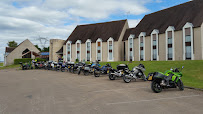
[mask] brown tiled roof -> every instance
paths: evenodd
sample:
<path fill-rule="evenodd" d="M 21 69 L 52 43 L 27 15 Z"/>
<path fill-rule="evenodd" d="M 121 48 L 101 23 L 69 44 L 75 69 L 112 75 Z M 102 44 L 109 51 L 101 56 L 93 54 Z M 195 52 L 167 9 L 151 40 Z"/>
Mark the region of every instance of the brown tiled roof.
<path fill-rule="evenodd" d="M 81 40 L 82 43 L 85 43 L 87 39 L 91 39 L 92 42 L 96 42 L 97 39 L 100 38 L 105 42 L 111 37 L 115 40 L 113 41 L 118 41 L 119 38 L 123 28 L 127 20 L 120 20 L 118 21 L 114 21 L 110 22 L 100 23 L 84 25 L 80 25 L 75 28 L 75 29 L 65 42 L 64 45 L 66 44 L 68 40 L 72 41 L 72 43 L 74 43 L 78 40 Z"/>
<path fill-rule="evenodd" d="M 159 31 L 159 33 L 164 33 L 166 29 L 170 26 L 174 26 L 175 30 L 182 30 L 182 27 L 188 22 L 192 23 L 194 26 L 195 27 L 200 27 L 203 21 L 203 0 L 194 0 L 189 2 L 188 2 L 172 7 L 156 12 L 145 16 L 141 21 L 130 33 L 126 33 L 125 38 L 124 36 L 123 40 L 127 40 L 130 34 L 134 34 L 135 36 L 135 38 L 137 38 L 141 32 L 146 32 L 146 35 L 149 36 L 154 29 L 158 29 Z"/>
<path fill-rule="evenodd" d="M 123 38 L 123 42 L 125 37 L 126 39 L 127 37 L 126 41 L 131 33 L 131 31 L 135 28 L 130 28 L 128 29 L 127 29 Z"/>
<path fill-rule="evenodd" d="M 6 47 L 5 52 L 10 53 L 17 47 Z"/>

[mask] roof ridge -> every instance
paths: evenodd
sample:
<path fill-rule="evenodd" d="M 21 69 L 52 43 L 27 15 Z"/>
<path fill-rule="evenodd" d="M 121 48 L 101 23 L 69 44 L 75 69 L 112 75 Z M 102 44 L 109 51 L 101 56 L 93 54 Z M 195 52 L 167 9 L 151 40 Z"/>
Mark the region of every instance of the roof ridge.
<path fill-rule="evenodd" d="M 151 14 L 147 14 L 144 16 L 147 16 L 157 13 L 167 10 L 172 9 L 170 8 L 178 7 L 182 5 L 184 5 L 195 1 L 197 0 L 193 0 L 191 1 L 185 2 L 177 5 L 166 8 L 155 12 L 149 13 Z"/>
<path fill-rule="evenodd" d="M 102 22 L 90 24 L 78 25 L 77 26 L 77 27 L 82 26 L 87 26 L 92 25 L 103 24 L 115 22 L 126 21 L 128 20 L 126 19 L 122 20 L 118 20 L 114 21 Z"/>

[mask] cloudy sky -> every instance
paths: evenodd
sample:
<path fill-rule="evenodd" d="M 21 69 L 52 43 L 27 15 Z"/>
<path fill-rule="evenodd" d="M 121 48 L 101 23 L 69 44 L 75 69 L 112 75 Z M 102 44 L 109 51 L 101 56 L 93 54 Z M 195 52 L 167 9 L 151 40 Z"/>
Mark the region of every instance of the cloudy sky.
<path fill-rule="evenodd" d="M 115 20 L 128 19 L 130 27 L 135 27 L 139 21 L 143 18 L 144 15 L 163 9 L 179 4 L 189 1 L 190 0 L 0 0 L 0 61 L 3 61 L 3 55 L 8 41 L 14 40 L 19 43 L 26 39 L 30 39 L 32 43 L 41 45 L 40 44 L 39 40 L 36 39 L 40 37 L 45 37 L 49 39 L 55 38 L 62 39 L 66 39 L 77 25 L 93 23 L 109 21 Z M 48 47 L 49 42 L 47 42 Z"/>

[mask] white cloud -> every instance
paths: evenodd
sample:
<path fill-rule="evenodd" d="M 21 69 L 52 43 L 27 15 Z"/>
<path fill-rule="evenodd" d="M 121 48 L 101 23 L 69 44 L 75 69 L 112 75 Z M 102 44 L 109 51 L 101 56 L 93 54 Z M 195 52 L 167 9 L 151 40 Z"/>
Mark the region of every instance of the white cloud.
<path fill-rule="evenodd" d="M 39 36 L 51 38 L 57 38 L 66 39 L 77 25 L 86 23 L 91 22 L 96 22 L 104 20 L 115 20 L 110 16 L 115 15 L 124 16 L 128 11 L 130 15 L 137 15 L 145 13 L 149 11 L 144 5 L 153 1 L 154 0 L 143 0 L 145 1 L 137 0 L 1 0 L 0 3 L 0 58 L 0 62 L 2 60 L 6 44 L 10 40 L 14 40 L 19 43 L 28 38 L 35 44 L 39 44 L 39 41 L 36 41 L 36 38 Z M 133 20 L 132 18 L 129 22 L 130 27 L 135 27 L 140 20 Z M 157 0 L 155 1 L 161 1 Z"/>
<path fill-rule="evenodd" d="M 131 28 L 138 26 L 136 25 L 142 20 L 140 19 L 136 19 L 132 20 L 134 19 L 129 19 L 128 21 L 130 29 Z"/>

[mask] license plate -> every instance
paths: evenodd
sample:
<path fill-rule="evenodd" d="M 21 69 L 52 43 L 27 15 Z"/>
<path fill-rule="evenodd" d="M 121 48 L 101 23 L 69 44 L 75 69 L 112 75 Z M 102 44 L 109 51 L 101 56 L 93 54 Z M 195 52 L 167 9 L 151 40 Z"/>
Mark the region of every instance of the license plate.
<path fill-rule="evenodd" d="M 149 76 L 148 80 L 152 80 L 152 76 Z"/>
<path fill-rule="evenodd" d="M 94 72 L 94 69 L 93 70 Z"/>
<path fill-rule="evenodd" d="M 124 74 L 123 70 L 121 73 L 122 74 Z"/>
<path fill-rule="evenodd" d="M 70 68 L 70 66 L 67 67 Z"/>
<path fill-rule="evenodd" d="M 109 70 L 107 70 L 107 73 L 109 73 Z"/>

